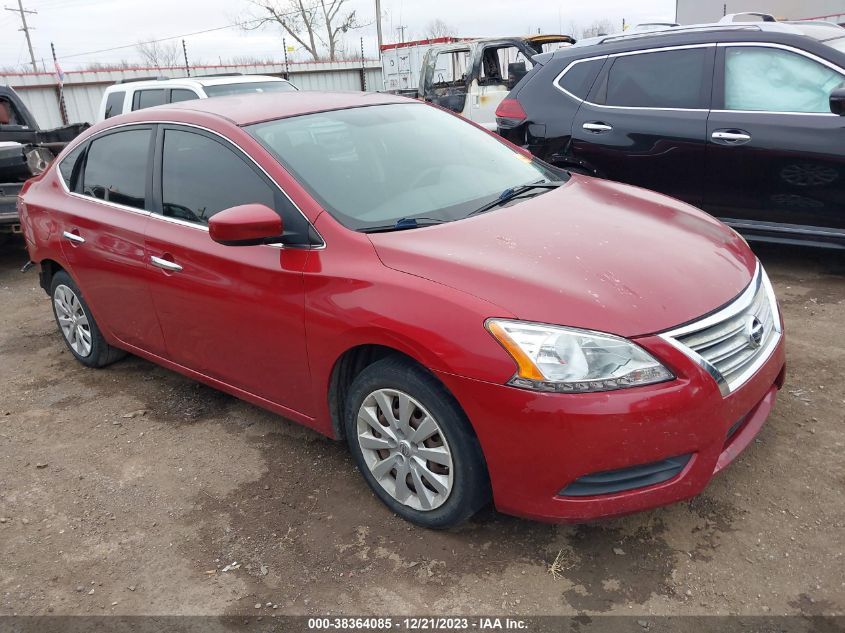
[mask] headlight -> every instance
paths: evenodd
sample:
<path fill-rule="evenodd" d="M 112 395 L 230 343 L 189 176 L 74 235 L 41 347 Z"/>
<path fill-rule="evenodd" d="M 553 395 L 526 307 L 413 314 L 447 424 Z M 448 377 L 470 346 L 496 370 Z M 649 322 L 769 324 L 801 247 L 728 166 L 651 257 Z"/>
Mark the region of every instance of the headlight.
<path fill-rule="evenodd" d="M 518 371 L 508 383 L 513 386 L 540 391 L 579 393 L 614 390 L 662 382 L 674 378 L 673 374 L 650 354 L 632 342 L 620 337 L 579 329 L 500 319 L 488 319 L 485 324 L 488 330 L 513 358 L 518 366 Z"/>

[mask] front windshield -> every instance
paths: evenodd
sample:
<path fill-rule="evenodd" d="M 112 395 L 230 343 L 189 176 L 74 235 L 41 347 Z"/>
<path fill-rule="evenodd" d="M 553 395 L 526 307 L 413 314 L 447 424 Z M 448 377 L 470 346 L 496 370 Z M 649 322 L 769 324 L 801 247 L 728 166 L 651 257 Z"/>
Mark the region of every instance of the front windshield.
<path fill-rule="evenodd" d="M 252 125 L 246 129 L 283 164 L 337 220 L 349 228 L 359 230 L 389 225 L 402 218 L 419 218 L 428 221 L 449 221 L 464 218 L 482 205 L 496 199 L 507 188 L 548 180 L 560 180 L 566 176 L 513 150 L 495 138 L 453 115 L 424 104 L 410 103 L 361 107 L 304 115 Z"/>
<path fill-rule="evenodd" d="M 261 82 L 249 82 L 233 83 L 204 86 L 204 90 L 209 97 L 223 96 L 247 93 L 283 92 L 298 90 L 293 85 L 286 81 L 265 81 Z"/>

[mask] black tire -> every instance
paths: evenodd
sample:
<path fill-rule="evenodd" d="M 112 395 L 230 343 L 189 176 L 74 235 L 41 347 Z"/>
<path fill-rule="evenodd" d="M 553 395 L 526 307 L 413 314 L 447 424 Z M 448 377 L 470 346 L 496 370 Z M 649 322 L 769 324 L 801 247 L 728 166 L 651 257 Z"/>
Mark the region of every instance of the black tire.
<path fill-rule="evenodd" d="M 59 271 L 52 277 L 50 294 L 53 313 L 60 333 L 68 349 L 79 362 L 88 367 L 99 368 L 110 364 L 124 357 L 127 353 L 110 345 L 106 342 L 82 294 L 73 279 L 64 271 Z M 74 348 L 64 332 L 59 318 L 57 302 L 57 293 L 61 292 L 60 288 L 69 288 L 77 300 L 83 314 L 87 320 L 87 330 L 90 336 L 90 351 L 84 354 Z"/>
<path fill-rule="evenodd" d="M 410 522 L 426 528 L 443 529 L 457 525 L 469 518 L 490 501 L 490 485 L 485 463 L 479 443 L 466 416 L 453 396 L 435 377 L 411 361 L 399 356 L 383 359 L 365 368 L 354 380 L 348 393 L 344 424 L 348 444 L 359 469 L 375 494 L 394 512 Z M 418 510 L 397 500 L 380 484 L 368 466 L 358 439 L 358 412 L 365 400 L 380 388 L 401 391 L 419 402 L 436 421 L 451 454 L 452 487 L 442 504 L 432 510 Z"/>

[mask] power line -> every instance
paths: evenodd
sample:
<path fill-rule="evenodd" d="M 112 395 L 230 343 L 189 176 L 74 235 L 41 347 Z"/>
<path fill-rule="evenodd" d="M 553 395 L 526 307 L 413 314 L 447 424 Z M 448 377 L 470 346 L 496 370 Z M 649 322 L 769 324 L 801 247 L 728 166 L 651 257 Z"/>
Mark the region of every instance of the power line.
<path fill-rule="evenodd" d="M 22 0 L 18 0 L 18 8 L 4 7 L 6 11 L 19 12 L 22 25 L 21 30 L 24 32 L 30 56 L 31 63 L 36 73 L 38 69 L 30 37 L 30 28 L 27 23 L 26 18 L 26 14 L 35 14 L 38 12 L 34 10 L 27 10 L 23 8 Z"/>

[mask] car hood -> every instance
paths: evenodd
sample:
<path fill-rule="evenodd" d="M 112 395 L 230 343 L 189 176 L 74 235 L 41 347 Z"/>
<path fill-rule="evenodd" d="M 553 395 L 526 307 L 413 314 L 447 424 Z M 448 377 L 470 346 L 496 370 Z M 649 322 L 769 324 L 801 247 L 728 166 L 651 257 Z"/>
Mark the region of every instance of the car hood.
<path fill-rule="evenodd" d="M 628 337 L 655 333 L 701 317 L 733 299 L 751 282 L 757 260 L 746 244 L 736 233 L 706 214 L 680 201 L 646 190 L 592 178 L 576 176 L 557 189 L 472 218 L 418 229 L 369 235 L 380 258 L 386 266 L 464 291 L 501 307 L 502 316 L 609 332 Z"/>

